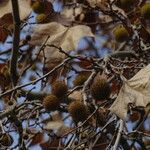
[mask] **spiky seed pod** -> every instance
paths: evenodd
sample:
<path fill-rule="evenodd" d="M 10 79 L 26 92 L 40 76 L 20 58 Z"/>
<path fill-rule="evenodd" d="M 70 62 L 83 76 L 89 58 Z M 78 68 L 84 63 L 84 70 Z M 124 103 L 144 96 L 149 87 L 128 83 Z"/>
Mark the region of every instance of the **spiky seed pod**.
<path fill-rule="evenodd" d="M 86 80 L 87 80 L 90 75 L 90 72 L 82 72 L 78 74 L 73 82 L 74 86 L 79 86 L 83 85 Z"/>
<path fill-rule="evenodd" d="M 46 14 L 42 13 L 36 16 L 36 22 L 39 23 L 45 23 L 46 22 L 46 18 L 47 18 Z"/>
<path fill-rule="evenodd" d="M 150 3 L 146 3 L 141 9 L 141 16 L 145 19 L 150 20 Z"/>
<path fill-rule="evenodd" d="M 70 103 L 68 107 L 68 111 L 75 122 L 84 121 L 88 116 L 88 112 L 87 107 L 81 102 L 75 101 L 71 103 Z"/>
<path fill-rule="evenodd" d="M 56 81 L 52 86 L 52 93 L 58 97 L 59 98 L 63 97 L 67 94 L 68 88 L 66 84 L 64 83 L 66 82 L 60 81 Z"/>
<path fill-rule="evenodd" d="M 43 99 L 43 107 L 48 111 L 53 111 L 57 110 L 57 109 L 59 106 L 59 100 L 55 95 L 51 94 L 47 96 Z"/>
<path fill-rule="evenodd" d="M 4 133 L 0 139 L 0 143 L 4 146 L 8 146 L 7 147 L 11 146 L 13 142 L 13 138 L 7 133 L 5 133 L 5 135 Z"/>
<path fill-rule="evenodd" d="M 39 14 L 44 12 L 44 3 L 37 1 L 35 1 L 32 5 L 31 7 L 34 12 Z"/>
<path fill-rule="evenodd" d="M 124 27 L 119 25 L 119 26 L 116 27 L 113 32 L 114 36 L 116 40 L 116 41 L 121 42 L 127 41 L 129 37 L 129 33 L 128 32 Z"/>
<path fill-rule="evenodd" d="M 105 100 L 109 98 L 111 91 L 110 86 L 106 78 L 102 76 L 97 76 L 94 80 L 92 84 L 90 89 L 92 97 L 96 100 Z"/>

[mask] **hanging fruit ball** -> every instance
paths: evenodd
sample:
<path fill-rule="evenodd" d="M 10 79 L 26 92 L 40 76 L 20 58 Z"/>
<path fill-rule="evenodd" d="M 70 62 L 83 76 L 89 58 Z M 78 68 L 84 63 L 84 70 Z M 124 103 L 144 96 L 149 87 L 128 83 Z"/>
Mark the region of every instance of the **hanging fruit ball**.
<path fill-rule="evenodd" d="M 96 100 L 105 100 L 109 98 L 111 91 L 110 86 L 106 78 L 102 76 L 98 75 L 100 76 L 95 77 L 95 78 L 92 84 L 90 89 L 92 97 Z"/>
<path fill-rule="evenodd" d="M 4 146 L 8 147 L 11 146 L 13 142 L 13 138 L 7 133 L 6 133 L 2 135 L 0 139 L 0 143 Z"/>
<path fill-rule="evenodd" d="M 56 94 L 56 97 L 60 98 L 65 96 L 67 94 L 68 88 L 64 81 L 56 81 L 52 86 L 52 92 L 55 96 Z"/>
<path fill-rule="evenodd" d="M 39 23 L 45 23 L 46 22 L 46 18 L 47 18 L 46 14 L 42 13 L 36 16 L 36 22 Z"/>
<path fill-rule="evenodd" d="M 68 111 L 75 122 L 77 122 L 84 121 L 88 116 L 88 112 L 87 107 L 81 102 L 75 101 L 71 103 L 70 103 L 68 107 Z"/>
<path fill-rule="evenodd" d="M 123 42 L 128 40 L 129 38 L 129 34 L 127 30 L 126 31 L 126 27 L 125 29 L 124 27 L 119 25 L 119 26 L 116 27 L 113 32 L 115 38 L 117 42 Z"/>
<path fill-rule="evenodd" d="M 146 3 L 141 9 L 141 16 L 145 19 L 150 20 L 150 3 Z"/>
<path fill-rule="evenodd" d="M 43 2 L 35 1 L 32 5 L 31 7 L 34 12 L 39 14 L 44 12 L 44 3 Z"/>
<path fill-rule="evenodd" d="M 73 82 L 74 86 L 79 86 L 83 85 L 86 80 L 87 80 L 90 75 L 90 72 L 82 72 L 80 73 L 79 73 L 76 77 Z"/>
<path fill-rule="evenodd" d="M 43 107 L 48 111 L 53 111 L 57 110 L 58 106 L 59 108 L 59 102 L 60 104 L 59 100 L 55 95 L 51 94 L 47 96 L 46 96 L 43 101 Z"/>

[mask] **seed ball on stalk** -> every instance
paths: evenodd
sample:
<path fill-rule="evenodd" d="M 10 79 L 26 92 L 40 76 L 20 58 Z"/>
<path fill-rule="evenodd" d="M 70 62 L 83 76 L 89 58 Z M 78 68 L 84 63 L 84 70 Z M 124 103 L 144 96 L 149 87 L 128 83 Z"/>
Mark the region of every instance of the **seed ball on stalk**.
<path fill-rule="evenodd" d="M 150 3 L 146 3 L 141 9 L 141 16 L 145 19 L 150 20 Z"/>
<path fill-rule="evenodd" d="M 108 99 L 110 95 L 111 91 L 110 86 L 106 78 L 102 76 L 99 76 L 95 78 L 92 84 L 90 89 L 92 97 L 96 100 L 103 100 L 101 101 Z"/>
<path fill-rule="evenodd" d="M 127 30 L 126 31 L 126 27 L 125 29 L 124 27 L 119 25 L 119 26 L 116 27 L 113 32 L 115 38 L 117 42 L 123 42 L 128 40 L 129 38 L 129 34 Z"/>
<path fill-rule="evenodd" d="M 39 14 L 44 12 L 44 3 L 42 2 L 37 1 L 33 3 L 31 7 L 34 12 Z"/>
<path fill-rule="evenodd" d="M 13 138 L 11 137 L 12 136 L 7 133 L 6 133 L 2 135 L 0 139 L 0 143 L 4 146 L 8 146 L 7 147 L 11 146 L 13 142 Z"/>
<path fill-rule="evenodd" d="M 90 75 L 90 72 L 82 72 L 80 73 L 79 73 L 76 77 L 73 82 L 74 86 L 79 86 L 83 85 L 86 80 L 87 80 Z"/>
<path fill-rule="evenodd" d="M 60 98 L 65 96 L 67 94 L 68 88 L 64 81 L 56 81 L 52 86 L 52 92 L 55 96 L 56 94 L 56 97 Z"/>
<path fill-rule="evenodd" d="M 82 102 L 74 101 L 75 102 L 71 102 L 68 107 L 68 111 L 75 122 L 85 121 L 83 120 L 87 119 L 88 115 L 88 109 L 87 108 Z"/>
<path fill-rule="evenodd" d="M 36 16 L 36 22 L 39 23 L 44 23 L 46 20 L 46 16 L 47 18 L 46 14 L 42 13 Z"/>
<path fill-rule="evenodd" d="M 43 107 L 48 111 L 53 111 L 57 110 L 57 109 L 59 106 L 60 101 L 59 100 L 55 95 L 51 94 L 47 96 L 43 99 Z"/>

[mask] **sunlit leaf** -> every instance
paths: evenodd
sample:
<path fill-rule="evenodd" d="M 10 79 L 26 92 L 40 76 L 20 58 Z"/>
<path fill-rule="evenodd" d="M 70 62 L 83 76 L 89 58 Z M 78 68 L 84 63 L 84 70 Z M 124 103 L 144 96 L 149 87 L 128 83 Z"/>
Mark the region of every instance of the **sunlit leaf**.
<path fill-rule="evenodd" d="M 128 108 L 128 104 L 132 103 L 133 105 L 138 106 L 146 107 L 150 102 L 150 64 L 149 64 L 138 72 L 134 77 L 129 80 L 125 80 L 121 89 L 119 93 L 117 98 L 111 107 L 110 110 L 114 113 L 121 118 L 125 119 L 125 118 L 127 114 Z"/>

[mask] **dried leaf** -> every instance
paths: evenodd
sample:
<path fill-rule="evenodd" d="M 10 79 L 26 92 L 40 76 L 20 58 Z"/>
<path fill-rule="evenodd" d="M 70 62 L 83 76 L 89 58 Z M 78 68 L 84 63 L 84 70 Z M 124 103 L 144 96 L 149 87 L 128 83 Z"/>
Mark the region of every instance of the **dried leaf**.
<path fill-rule="evenodd" d="M 83 12 L 81 11 L 83 11 L 81 6 L 80 6 L 76 8 L 70 7 L 72 8 L 68 7 L 64 7 L 63 11 L 61 13 L 61 17 L 69 20 L 70 21 L 74 21 L 76 16 L 77 16 Z"/>
<path fill-rule="evenodd" d="M 32 10 L 30 6 L 30 0 L 20 0 L 18 1 L 19 5 L 20 15 L 21 20 L 25 19 L 30 13 Z M 4 2 L 0 3 L 0 18 L 4 15 L 8 13 L 11 13 L 12 11 L 12 7 L 11 0 L 5 0 Z"/>
<path fill-rule="evenodd" d="M 58 113 L 56 113 L 52 115 L 52 120 L 54 121 L 50 121 L 47 123 L 45 128 L 48 130 L 54 130 L 55 131 L 57 136 L 61 136 L 70 130 L 70 128 L 65 125 L 60 114 Z"/>
<path fill-rule="evenodd" d="M 0 27 L 0 42 L 5 42 L 6 39 L 8 35 L 8 32 L 2 27 Z"/>
<path fill-rule="evenodd" d="M 76 90 L 78 91 L 75 91 L 69 95 L 69 98 L 81 101 L 83 100 L 82 91 L 80 90 Z"/>
<path fill-rule="evenodd" d="M 31 144 L 30 142 L 29 147 L 33 146 L 37 144 L 43 143 L 44 141 L 44 134 L 39 132 L 40 133 L 35 134 L 33 138 L 32 139 Z"/>
<path fill-rule="evenodd" d="M 43 150 L 56 150 L 59 145 L 59 139 L 53 139 L 55 140 L 51 141 L 50 140 L 44 143 L 41 143 L 40 146 L 42 149 Z"/>
<path fill-rule="evenodd" d="M 125 80 L 121 89 L 119 93 L 117 98 L 111 107 L 110 110 L 118 116 L 124 120 L 127 114 L 128 108 L 128 104 L 131 103 L 135 105 L 135 106 L 139 106 L 146 107 L 150 102 L 150 63 L 149 65 L 140 70 L 134 77 L 129 80 Z"/>
<path fill-rule="evenodd" d="M 82 37 L 89 36 L 93 37 L 93 33 L 92 35 L 91 30 L 88 26 L 83 25 L 79 25 L 72 27 L 66 27 L 56 22 L 50 22 L 52 23 L 44 24 L 40 24 L 35 27 L 34 31 L 33 36 L 30 42 L 31 45 L 41 46 L 48 35 L 50 37 L 47 42 L 47 44 L 52 44 L 58 47 L 60 47 L 66 52 L 76 49 L 77 46 L 79 41 Z M 45 49 L 45 53 L 48 60 L 56 58 L 64 58 L 65 56 L 64 54 L 60 53 L 58 49 L 52 47 L 48 47 L 48 45 Z"/>
<path fill-rule="evenodd" d="M 113 21 L 113 19 L 108 15 L 100 15 L 100 17 L 99 15 L 100 23 L 109 23 Z"/>

